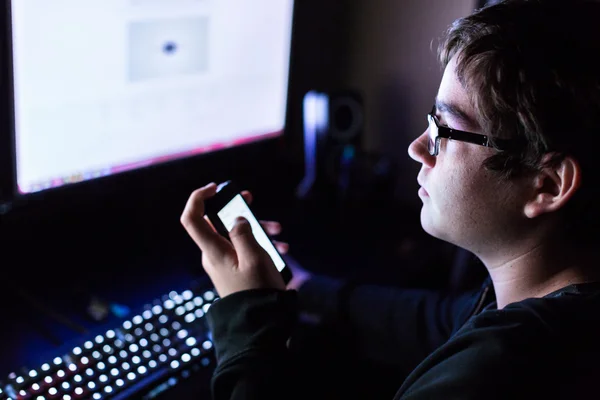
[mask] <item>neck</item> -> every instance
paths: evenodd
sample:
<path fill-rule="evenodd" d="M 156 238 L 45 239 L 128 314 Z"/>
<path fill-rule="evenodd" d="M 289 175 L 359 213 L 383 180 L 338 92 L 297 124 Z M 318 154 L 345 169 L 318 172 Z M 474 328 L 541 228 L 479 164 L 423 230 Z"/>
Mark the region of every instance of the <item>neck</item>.
<path fill-rule="evenodd" d="M 545 243 L 538 243 L 515 251 L 508 257 L 502 260 L 491 257 L 479 256 L 486 266 L 492 279 L 496 296 L 498 310 L 511 303 L 521 301 L 527 298 L 539 298 L 572 284 L 582 283 L 600 280 L 599 272 L 593 272 L 592 259 L 588 253 L 567 248 L 563 243 L 554 241 Z"/>

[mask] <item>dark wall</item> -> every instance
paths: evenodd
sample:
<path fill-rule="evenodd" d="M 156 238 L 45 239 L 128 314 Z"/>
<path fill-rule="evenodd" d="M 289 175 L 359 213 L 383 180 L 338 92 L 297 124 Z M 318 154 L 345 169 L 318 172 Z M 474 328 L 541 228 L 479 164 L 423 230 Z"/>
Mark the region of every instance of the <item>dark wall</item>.
<path fill-rule="evenodd" d="M 419 165 L 408 157 L 407 148 L 410 142 L 426 129 L 426 114 L 430 110 L 440 82 L 442 71 L 436 57 L 437 40 L 455 19 L 470 14 L 475 7 L 476 0 L 373 0 L 358 2 L 351 21 L 356 39 L 351 44 L 347 84 L 358 88 L 365 94 L 367 122 L 365 146 L 369 151 L 388 154 L 394 159 L 398 167 L 398 198 L 419 206 L 420 200 L 416 194 L 418 187 L 416 181 Z"/>

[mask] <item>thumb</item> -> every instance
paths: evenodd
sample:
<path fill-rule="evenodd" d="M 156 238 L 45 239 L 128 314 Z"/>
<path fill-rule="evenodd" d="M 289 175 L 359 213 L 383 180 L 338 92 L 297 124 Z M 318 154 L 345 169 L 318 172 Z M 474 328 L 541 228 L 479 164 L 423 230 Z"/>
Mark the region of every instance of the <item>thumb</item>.
<path fill-rule="evenodd" d="M 251 224 L 243 217 L 238 217 L 233 228 L 229 233 L 231 241 L 235 249 L 238 256 L 238 261 L 245 260 L 255 260 L 260 257 L 261 253 L 263 250 L 254 237 Z"/>

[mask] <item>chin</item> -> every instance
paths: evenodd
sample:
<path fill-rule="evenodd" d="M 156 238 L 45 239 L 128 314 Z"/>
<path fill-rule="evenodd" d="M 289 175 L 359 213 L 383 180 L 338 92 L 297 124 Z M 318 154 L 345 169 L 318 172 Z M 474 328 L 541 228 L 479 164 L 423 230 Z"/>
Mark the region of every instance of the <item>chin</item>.
<path fill-rule="evenodd" d="M 436 234 L 435 224 L 433 222 L 430 214 L 426 212 L 425 207 L 424 205 L 421 210 L 420 219 L 421 225 L 424 231 L 430 235 L 435 237 L 439 237 Z"/>
<path fill-rule="evenodd" d="M 424 206 L 421 211 L 420 217 L 421 225 L 424 231 L 428 234 L 438 239 L 445 241 L 452 242 L 448 236 L 447 232 L 442 227 L 439 220 L 437 220 L 425 210 Z"/>

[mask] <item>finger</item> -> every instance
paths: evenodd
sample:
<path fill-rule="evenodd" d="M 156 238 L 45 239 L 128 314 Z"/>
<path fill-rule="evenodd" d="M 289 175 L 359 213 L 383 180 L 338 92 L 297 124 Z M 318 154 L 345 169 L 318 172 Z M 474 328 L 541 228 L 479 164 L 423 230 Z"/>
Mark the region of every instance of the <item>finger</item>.
<path fill-rule="evenodd" d="M 279 222 L 271 221 L 260 221 L 261 225 L 265 231 L 268 235 L 276 235 L 281 233 L 282 227 L 280 223 Z"/>
<path fill-rule="evenodd" d="M 273 242 L 273 243 L 280 254 L 287 254 L 287 253 L 289 250 L 289 244 L 284 242 L 274 241 Z"/>
<path fill-rule="evenodd" d="M 216 194 L 216 185 L 212 183 L 204 187 L 193 192 L 190 196 L 180 219 L 182 224 L 190 236 L 203 252 L 207 252 L 212 257 L 217 257 L 224 256 L 227 251 L 227 241 L 218 234 L 204 218 L 204 202 Z"/>
<path fill-rule="evenodd" d="M 213 223 L 210 220 L 207 215 L 204 215 L 204 218 L 212 229 L 216 232 L 216 228 L 215 228 Z"/>
<path fill-rule="evenodd" d="M 242 217 L 238 217 L 234 226 L 229 233 L 230 239 L 238 256 L 238 260 L 244 260 L 251 263 L 256 260 L 260 259 L 260 258 L 264 252 L 264 250 L 258 243 L 254 237 L 250 223 Z"/>
<path fill-rule="evenodd" d="M 249 205 L 251 204 L 253 200 L 253 197 L 250 191 L 244 190 L 246 191 L 242 191 L 241 194 L 244 199 L 248 204 Z"/>

